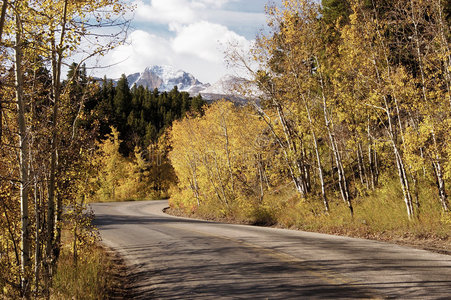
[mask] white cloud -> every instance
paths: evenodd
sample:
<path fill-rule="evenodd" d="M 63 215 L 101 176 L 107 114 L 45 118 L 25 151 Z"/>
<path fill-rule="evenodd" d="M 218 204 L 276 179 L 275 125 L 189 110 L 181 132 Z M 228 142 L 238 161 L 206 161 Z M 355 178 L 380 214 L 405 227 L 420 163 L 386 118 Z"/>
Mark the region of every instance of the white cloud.
<path fill-rule="evenodd" d="M 192 73 L 203 82 L 214 82 L 227 72 L 226 66 L 224 62 L 224 53 L 226 49 L 231 43 L 236 44 L 246 49 L 250 47 L 251 42 L 234 32 L 229 30 L 224 26 L 203 21 L 181 27 L 174 38 L 164 38 L 139 30 L 134 31 L 129 38 L 129 43 L 119 47 L 110 52 L 105 58 L 103 62 L 104 65 L 114 64 L 108 71 L 108 77 L 118 77 L 123 73 L 128 74 L 143 71 L 146 66 L 158 64 L 168 64 Z"/>
<path fill-rule="evenodd" d="M 245 12 L 226 10 L 212 10 L 206 11 L 200 13 L 202 19 L 217 23 L 229 27 L 245 27 L 254 28 L 266 24 L 266 15 L 263 13 L 259 13 Z"/>
<path fill-rule="evenodd" d="M 244 22 L 248 24 L 256 20 L 260 21 L 264 20 L 264 13 L 258 13 L 240 12 L 228 10 L 223 10 L 224 5 L 231 2 L 235 2 L 238 0 L 149 0 L 151 1 L 135 0 L 136 7 L 136 17 L 138 21 L 162 24 L 167 24 L 174 27 L 173 23 L 180 24 L 190 24 L 202 20 L 206 20 L 212 22 L 218 22 L 218 16 L 221 21 L 225 21 L 231 24 L 237 22 L 242 23 Z"/>
<path fill-rule="evenodd" d="M 136 17 L 141 21 L 156 22 L 154 23 L 165 24 L 176 23 L 187 24 L 193 22 L 197 19 L 197 11 L 198 7 L 189 1 L 187 0 L 152 0 L 147 4 L 140 0 L 140 1 L 135 2 L 137 6 L 136 11 Z"/>
<path fill-rule="evenodd" d="M 225 4 L 229 2 L 233 2 L 230 0 L 200 0 L 196 1 L 193 1 L 193 4 L 200 4 L 200 6 L 205 7 L 209 7 L 207 6 L 218 8 L 222 7 Z"/>
<path fill-rule="evenodd" d="M 230 44 L 237 45 L 246 52 L 251 46 L 252 41 L 234 31 L 247 32 L 246 36 L 253 38 L 255 27 L 264 22 L 264 14 L 224 9 L 227 7 L 251 4 L 245 0 L 204 0 L 137 0 L 133 3 L 137 5 L 135 20 L 138 29 L 131 33 L 127 44 L 119 47 L 110 52 L 102 61 L 103 65 L 117 64 L 107 70 L 101 70 L 109 77 L 119 77 L 122 73 L 129 74 L 143 71 L 145 67 L 158 64 L 168 64 L 191 73 L 204 83 L 208 82 L 213 83 L 226 73 L 234 73 L 227 69 L 224 61 L 225 51 Z"/>
<path fill-rule="evenodd" d="M 123 74 L 129 74 L 141 71 L 150 63 L 153 64 L 171 64 L 174 62 L 170 59 L 174 56 L 169 41 L 165 39 L 141 30 L 136 30 L 130 34 L 127 44 L 118 47 L 110 52 L 104 59 L 102 64 L 107 65 L 114 65 L 108 69 L 108 77 L 116 78 Z"/>
<path fill-rule="evenodd" d="M 171 42 L 175 53 L 188 54 L 213 62 L 223 60 L 225 47 L 231 43 L 236 43 L 244 47 L 249 46 L 249 42 L 244 37 L 240 36 L 234 32 L 227 29 L 227 27 L 217 24 L 210 23 L 205 21 L 201 21 L 184 27 L 178 32 L 176 38 Z"/>

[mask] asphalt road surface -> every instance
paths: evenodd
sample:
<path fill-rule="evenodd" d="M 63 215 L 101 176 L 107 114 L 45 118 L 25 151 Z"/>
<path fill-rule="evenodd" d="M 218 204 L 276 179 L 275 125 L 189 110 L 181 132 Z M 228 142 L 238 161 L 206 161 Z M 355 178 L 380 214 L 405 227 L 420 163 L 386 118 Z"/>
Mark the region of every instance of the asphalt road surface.
<path fill-rule="evenodd" d="M 167 206 L 167 201 L 103 203 L 92 205 L 96 216 L 95 222 L 100 232 L 104 244 L 118 252 L 130 268 L 129 280 L 134 284 L 130 298 L 137 299 L 313 299 L 382 299 L 386 298 L 417 299 L 451 299 L 451 256 L 443 255 L 382 242 L 271 228 L 215 223 L 169 216 L 161 211 Z"/>

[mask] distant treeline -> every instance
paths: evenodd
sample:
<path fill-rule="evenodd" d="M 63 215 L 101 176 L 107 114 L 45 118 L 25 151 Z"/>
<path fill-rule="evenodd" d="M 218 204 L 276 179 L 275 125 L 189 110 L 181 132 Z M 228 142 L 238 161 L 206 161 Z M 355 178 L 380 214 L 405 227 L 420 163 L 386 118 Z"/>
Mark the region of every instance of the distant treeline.
<path fill-rule="evenodd" d="M 112 81 L 105 78 L 100 84 L 100 88 L 93 98 L 88 100 L 85 105 L 85 110 L 91 116 L 85 121 L 85 125 L 98 123 L 99 127 L 99 138 L 101 139 L 111 132 L 111 127 L 116 128 L 119 133 L 119 137 L 122 141 L 120 151 L 124 156 L 128 156 L 135 146 L 145 149 L 152 143 L 156 143 L 165 130 L 171 125 L 173 121 L 182 117 L 188 112 L 195 114 L 200 114 L 205 103 L 201 96 L 192 97 L 186 92 L 179 92 L 176 86 L 169 92 L 160 92 L 158 89 L 150 90 L 141 86 L 134 86 L 130 89 L 125 75 L 122 75 L 115 87 Z M 81 76 L 86 76 L 86 74 L 81 74 Z"/>
<path fill-rule="evenodd" d="M 129 88 L 126 76 L 123 74 L 115 86 L 111 80 L 104 79 L 101 83 L 93 81 L 84 88 L 89 90 L 89 85 L 93 85 L 94 91 L 84 104 L 85 117 L 80 121 L 79 125 L 97 136 L 97 141 L 95 153 L 90 161 L 93 172 L 89 182 L 92 190 L 87 197 L 89 201 L 116 201 L 134 199 L 143 199 L 167 197 L 167 192 L 171 183 L 176 181 L 173 169 L 167 158 L 167 153 L 170 147 L 166 134 L 167 129 L 171 126 L 174 120 L 180 119 L 187 115 L 196 116 L 202 114 L 205 102 L 200 95 L 192 98 L 187 92 L 179 92 L 176 86 L 169 92 L 160 92 L 156 89 L 150 90 L 142 86 Z M 80 68 L 78 76 L 80 82 L 89 82 L 84 69 Z M 75 65 L 69 70 L 69 76 L 74 71 Z"/>

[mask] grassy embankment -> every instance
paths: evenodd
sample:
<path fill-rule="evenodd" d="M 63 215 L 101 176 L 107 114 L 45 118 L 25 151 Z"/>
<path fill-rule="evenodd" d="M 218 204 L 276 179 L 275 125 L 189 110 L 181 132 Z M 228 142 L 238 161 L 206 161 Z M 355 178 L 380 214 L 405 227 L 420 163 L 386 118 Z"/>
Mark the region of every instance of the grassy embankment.
<path fill-rule="evenodd" d="M 340 195 L 335 195 L 334 199 L 330 199 L 330 214 L 325 214 L 321 200 L 317 198 L 307 200 L 301 199 L 291 186 L 272 191 L 265 196 L 262 202 L 254 202 L 243 205 L 239 205 L 226 215 L 222 215 L 216 211 L 214 207 L 202 206 L 194 211 L 183 211 L 171 204 L 173 213 L 217 220 L 270 226 L 341 235 L 381 240 L 416 246 L 441 252 L 451 254 L 451 214 L 442 212 L 434 187 L 423 186 L 418 196 L 420 206 L 417 210 L 417 216 L 412 220 L 408 219 L 400 188 L 395 179 L 380 182 L 382 187 L 363 196 L 358 196 L 353 200 L 354 212 L 354 217 L 351 216 L 347 207 L 343 202 L 338 200 Z"/>
<path fill-rule="evenodd" d="M 86 245 L 79 249 L 76 262 L 74 256 L 73 246 L 69 238 L 65 237 L 64 243 L 58 264 L 57 271 L 53 279 L 53 284 L 52 299 L 109 299 L 123 296 L 125 292 L 125 268 L 121 260 L 116 256 L 102 247 L 97 242 Z"/>

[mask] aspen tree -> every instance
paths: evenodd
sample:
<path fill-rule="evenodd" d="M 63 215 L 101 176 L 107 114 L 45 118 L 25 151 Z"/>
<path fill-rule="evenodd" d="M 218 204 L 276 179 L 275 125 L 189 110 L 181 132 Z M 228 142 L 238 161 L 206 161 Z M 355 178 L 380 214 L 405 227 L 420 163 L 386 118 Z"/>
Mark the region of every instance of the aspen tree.
<path fill-rule="evenodd" d="M 326 193 L 324 173 L 319 150 L 317 131 L 321 123 L 317 120 L 313 121 L 312 110 L 310 105 L 314 105 L 315 100 L 313 96 L 315 88 L 315 82 L 312 77 L 313 69 L 312 63 L 305 63 L 312 59 L 312 52 L 311 45 L 316 46 L 314 40 L 317 38 L 313 36 L 318 30 L 315 24 L 305 25 L 316 18 L 314 16 L 317 11 L 317 7 L 304 4 L 306 8 L 297 8 L 305 14 L 304 19 L 299 19 L 297 15 L 293 15 L 286 13 L 285 18 L 289 20 L 284 20 L 282 29 L 284 33 L 284 44 L 288 53 L 282 63 L 287 72 L 282 76 L 281 85 L 289 83 L 290 89 L 294 88 L 293 95 L 295 103 L 298 103 L 298 107 L 303 107 L 307 122 L 310 133 L 312 138 L 312 143 L 315 154 L 321 188 L 321 195 L 326 213 L 329 211 L 329 205 Z M 298 130 L 304 126 L 299 118 Z M 301 115 L 301 110 L 296 114 Z"/>
<path fill-rule="evenodd" d="M 30 254 L 30 243 L 28 201 L 29 190 L 30 185 L 29 178 L 29 132 L 27 127 L 25 114 L 26 112 L 26 106 L 24 98 L 23 65 L 22 59 L 23 57 L 22 23 L 19 15 L 17 12 L 15 16 L 16 21 L 15 50 L 15 80 L 16 98 L 18 109 L 19 146 L 20 186 L 21 218 L 22 227 L 21 232 L 21 269 L 22 271 L 21 286 L 22 295 L 26 298 L 30 298 L 30 277 L 29 275 L 31 263 Z"/>
<path fill-rule="evenodd" d="M 432 146 L 425 150 L 430 153 L 429 155 L 436 179 L 436 183 L 440 202 L 444 211 L 449 211 L 442 162 L 446 160 L 440 148 L 444 148 L 445 145 L 439 145 L 445 139 L 438 139 L 438 134 L 444 135 L 449 134 L 449 129 L 440 125 L 447 123 L 440 114 L 445 113 L 445 116 L 449 118 L 451 114 L 446 114 L 446 107 L 443 106 L 442 98 L 450 97 L 449 56 L 443 53 L 449 52 L 449 44 L 444 37 L 443 19 L 442 14 L 443 8 L 440 1 L 426 1 L 426 3 L 415 0 L 410 0 L 409 5 L 410 14 L 406 15 L 408 23 L 413 25 L 413 47 L 420 75 L 419 78 L 423 103 L 420 107 L 424 108 L 424 114 L 433 117 L 425 119 L 433 124 L 430 128 L 430 136 L 432 140 Z M 443 80 L 444 86 L 438 81 L 431 78 L 437 77 Z M 444 130 L 443 134 L 440 133 L 441 126 Z M 428 15 L 430 16 L 427 20 L 423 19 Z M 420 26 L 422 27 L 424 32 L 420 32 Z M 433 48 L 429 51 L 424 48 Z"/>
<path fill-rule="evenodd" d="M 50 270 L 56 263 L 60 245 L 63 197 L 56 197 L 57 183 L 65 181 L 57 175 L 59 168 L 65 167 L 57 163 L 57 151 L 60 146 L 58 140 L 62 123 L 67 122 L 58 115 L 61 96 L 64 92 L 61 80 L 61 71 L 64 59 L 72 54 L 80 44 L 81 39 L 90 35 L 94 24 L 87 25 L 93 16 L 105 13 L 109 9 L 99 12 L 100 8 L 110 7 L 112 14 L 104 17 L 112 24 L 111 17 L 115 14 L 122 14 L 123 4 L 114 0 L 75 2 L 67 1 L 38 0 L 34 1 L 3 1 L 0 22 L 0 37 L 6 53 L 14 53 L 14 60 L 7 55 L 1 57 L 6 60 L 10 59 L 10 64 L 15 63 L 10 72 L 15 72 L 15 89 L 17 108 L 16 114 L 19 149 L 18 173 L 22 185 L 20 195 L 22 205 L 21 214 L 22 235 L 21 240 L 21 292 L 24 298 L 29 298 L 34 279 L 35 294 L 39 295 L 41 253 L 46 253 L 45 263 L 47 272 L 44 276 L 46 282 L 44 289 L 48 297 L 50 289 Z M 53 82 L 51 86 L 42 86 L 31 74 L 36 73 L 41 62 L 51 66 Z M 50 125 L 52 141 L 50 147 L 46 149 L 46 140 L 38 138 L 42 129 L 35 127 L 41 122 L 47 122 L 46 114 L 49 107 L 53 109 Z M 2 98 L 0 106 L 0 134 L 3 138 L 4 113 L 5 103 Z M 37 107 L 37 99 L 43 95 L 50 96 L 53 103 Z M 39 252 L 43 249 L 41 232 L 43 227 L 47 228 L 45 252 Z M 100 46 L 94 50 L 95 54 L 101 53 L 111 47 L 114 42 L 112 41 L 104 47 Z M 35 252 L 34 278 L 31 259 L 33 247 Z M 42 209 L 47 206 L 47 216 L 42 218 Z M 36 227 L 35 240 L 31 240 L 31 232 Z M 46 150 L 50 153 L 50 159 L 41 153 Z M 97 25 L 106 24 L 101 19 L 97 19 Z M 43 192 L 47 192 L 47 201 L 43 200 Z M 6 89 L 2 85 L 2 95 Z M 58 207 L 55 213 L 55 203 Z M 34 210 L 30 209 L 34 203 Z M 8 47 L 15 51 L 9 51 Z M 32 191 L 34 197 L 30 197 Z M 40 115 L 36 115 L 37 110 Z"/>
<path fill-rule="evenodd" d="M 281 35 L 287 47 L 285 49 L 287 57 L 284 61 L 288 61 L 285 71 L 282 76 L 286 76 L 284 82 L 293 82 L 286 79 L 293 73 L 297 74 L 294 78 L 298 83 L 297 87 L 300 94 L 313 93 L 314 90 L 319 91 L 318 96 L 319 101 L 322 105 L 322 109 L 325 127 L 329 139 L 337 170 L 338 175 L 340 192 L 343 200 L 349 207 L 351 215 L 354 214 L 348 187 L 348 181 L 345 173 L 342 156 L 339 150 L 332 118 L 330 113 L 331 107 L 326 95 L 326 80 L 324 76 L 324 67 L 320 59 L 320 55 L 323 50 L 318 39 L 315 35 L 319 30 L 317 17 L 319 13 L 319 9 L 318 5 L 310 1 L 285 1 L 283 10 L 280 14 L 279 25 L 282 31 Z M 311 69 L 300 74 L 295 73 L 300 70 L 294 70 L 288 63 L 297 60 L 297 66 L 307 65 Z M 305 87 L 300 87 L 299 81 L 311 82 Z M 324 193 L 321 193 L 326 206 L 327 201 Z M 320 179 L 324 187 L 324 181 L 320 174 Z M 296 100 L 302 103 L 300 98 Z M 292 83 L 296 86 L 296 82 Z M 316 154 L 318 166 L 318 158 Z"/>
<path fill-rule="evenodd" d="M 3 32 L 5 24 L 6 14 L 7 10 L 8 2 L 7 0 L 3 0 L 0 16 L 0 46 L 2 41 L 3 36 Z M 3 123 L 3 118 L 2 103 L 2 99 L 0 99 L 0 144 L 2 143 Z M 0 89 L 1 87 L 1 82 L 0 84 Z"/>
<path fill-rule="evenodd" d="M 280 83 L 290 78 L 283 77 L 284 59 L 291 59 L 286 57 L 284 51 L 288 51 L 289 43 L 285 39 L 284 32 L 280 32 L 271 37 L 262 37 L 258 40 L 257 47 L 254 51 L 258 54 L 257 58 L 262 65 L 266 70 L 255 73 L 255 79 L 266 98 L 264 101 L 268 108 L 273 108 L 277 113 L 278 122 L 275 122 L 266 115 L 264 118 L 270 127 L 273 134 L 278 143 L 283 150 L 286 163 L 297 191 L 305 198 L 310 191 L 308 180 L 309 176 L 305 171 L 305 159 L 302 152 L 303 145 L 296 130 L 293 114 L 294 114 L 293 108 L 295 104 L 292 99 L 284 97 L 284 94 L 280 88 Z M 283 23 L 283 11 L 274 8 L 269 11 L 271 19 L 269 22 L 272 26 L 277 27 Z M 275 127 L 279 122 L 283 130 L 281 134 L 278 133 Z M 268 54 L 272 56 L 270 61 L 267 57 Z M 286 21 L 291 22 L 288 18 Z"/>
<path fill-rule="evenodd" d="M 265 189 L 262 185 L 264 174 L 259 137 L 263 128 L 263 122 L 249 109 L 234 107 L 233 103 L 222 101 L 218 101 L 206 109 L 204 116 L 200 117 L 189 117 L 174 123 L 171 132 L 172 149 L 169 156 L 178 178 L 178 187 L 181 193 L 172 197 L 179 199 L 189 191 L 194 202 L 187 199 L 181 199 L 181 206 L 187 209 L 194 210 L 204 207 L 212 207 L 218 215 L 227 215 L 237 213 L 241 208 L 249 207 L 256 199 L 261 198 Z M 227 134 L 224 132 L 227 127 Z"/>
<path fill-rule="evenodd" d="M 368 91 L 370 96 L 366 104 L 374 109 L 383 111 L 386 117 L 383 121 L 387 123 L 385 126 L 392 147 L 399 178 L 404 197 L 408 217 L 412 218 L 414 214 L 409 180 L 397 133 L 401 131 L 401 139 L 403 139 L 403 131 L 400 119 L 399 106 L 397 100 L 398 95 L 394 88 L 395 85 L 386 47 L 386 42 L 380 32 L 381 25 L 377 15 L 371 15 L 372 13 L 376 14 L 376 10 L 374 7 L 372 12 L 365 11 L 360 3 L 356 1 L 353 6 L 353 13 L 350 17 L 350 24 L 343 29 L 343 40 L 353 44 L 346 50 L 351 51 L 359 51 L 364 59 L 360 69 L 362 76 L 359 80 L 363 79 L 375 86 L 372 91 Z M 394 105 L 390 104 L 389 96 L 393 101 Z M 373 39 L 378 42 L 373 44 Z M 393 121 L 398 120 L 398 125 Z"/>

